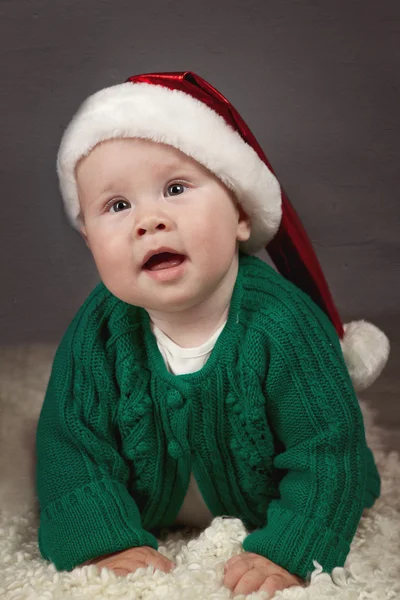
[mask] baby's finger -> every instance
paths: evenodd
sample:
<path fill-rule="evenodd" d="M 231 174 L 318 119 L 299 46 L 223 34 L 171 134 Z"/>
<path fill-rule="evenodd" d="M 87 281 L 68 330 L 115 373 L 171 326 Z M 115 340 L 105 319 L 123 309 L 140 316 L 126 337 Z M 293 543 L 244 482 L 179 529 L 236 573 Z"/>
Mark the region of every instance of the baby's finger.
<path fill-rule="evenodd" d="M 238 562 L 242 561 L 243 559 L 244 554 L 242 553 L 241 553 L 231 557 L 231 558 L 227 560 L 225 566 L 225 570 L 232 567 L 232 566 Z"/>
<path fill-rule="evenodd" d="M 233 591 L 234 594 L 244 594 L 246 595 L 259 590 L 264 583 L 266 579 L 265 574 L 259 569 L 255 568 L 248 571 L 243 575 L 238 583 L 234 588 Z"/>
<path fill-rule="evenodd" d="M 162 570 L 166 573 L 168 573 L 175 568 L 176 564 L 171 561 L 167 559 L 164 559 L 166 560 L 162 563 L 163 565 Z"/>
<path fill-rule="evenodd" d="M 140 557 L 139 560 L 143 561 L 147 565 L 151 565 L 156 569 L 161 570 L 167 573 L 176 566 L 174 563 L 158 551 L 150 547 L 138 547 L 134 552 L 135 556 L 139 553 Z M 136 558 L 136 556 L 133 557 Z"/>
<path fill-rule="evenodd" d="M 224 577 L 224 585 L 230 589 L 233 590 L 236 586 L 240 580 L 251 568 L 245 561 L 238 561 L 229 567 L 226 571 Z"/>
<path fill-rule="evenodd" d="M 156 569 L 160 570 L 166 573 L 169 573 L 175 566 L 175 564 L 167 558 L 160 554 L 157 556 L 153 557 L 149 557 L 147 560 L 147 564 L 153 566 L 155 570 Z"/>
<path fill-rule="evenodd" d="M 277 575 L 272 575 L 266 578 L 260 587 L 258 591 L 266 591 L 270 596 L 274 595 L 277 590 L 283 590 L 296 584 L 292 583 L 284 578 L 282 575 L 276 574 Z"/>
<path fill-rule="evenodd" d="M 118 576 L 125 576 L 136 571 L 137 569 L 142 568 L 146 568 L 147 566 L 144 562 L 140 561 L 133 561 L 135 562 L 125 560 L 117 561 L 112 561 L 106 560 L 99 562 L 95 565 L 100 572 L 104 568 L 111 570 Z"/>
<path fill-rule="evenodd" d="M 140 568 L 146 568 L 147 565 L 139 562 L 134 565 L 130 565 L 130 566 L 125 568 L 123 567 L 106 567 L 111 569 L 118 576 L 124 576 L 124 577 Z"/>

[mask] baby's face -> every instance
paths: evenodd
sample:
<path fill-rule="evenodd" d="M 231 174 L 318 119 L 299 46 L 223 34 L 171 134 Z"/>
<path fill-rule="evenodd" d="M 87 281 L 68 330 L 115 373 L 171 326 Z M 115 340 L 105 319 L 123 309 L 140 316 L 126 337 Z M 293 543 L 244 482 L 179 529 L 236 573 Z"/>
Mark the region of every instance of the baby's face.
<path fill-rule="evenodd" d="M 173 147 L 135 138 L 108 140 L 96 146 L 90 154 L 79 162 L 76 169 L 77 185 L 83 223 L 81 232 L 92 253 L 100 276 L 105 285 L 115 296 L 128 303 L 148 309 L 174 311 L 187 309 L 206 299 L 216 290 L 237 257 L 238 241 L 247 240 L 250 235 L 249 217 L 237 205 L 232 194 L 219 179 L 197 162 Z M 187 257 L 179 269 L 153 272 L 142 267 L 146 253 L 166 246 Z"/>

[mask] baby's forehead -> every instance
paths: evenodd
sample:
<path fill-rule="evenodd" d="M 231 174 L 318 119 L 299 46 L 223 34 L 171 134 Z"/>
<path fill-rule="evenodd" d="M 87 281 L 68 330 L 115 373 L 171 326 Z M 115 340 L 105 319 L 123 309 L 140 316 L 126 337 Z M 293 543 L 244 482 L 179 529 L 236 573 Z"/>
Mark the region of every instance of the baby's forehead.
<path fill-rule="evenodd" d="M 141 160 L 153 160 L 154 162 L 167 167 L 183 164 L 201 169 L 205 169 L 205 167 L 190 155 L 175 147 L 161 141 L 157 141 L 144 138 L 115 138 L 101 142 L 94 147 L 91 152 L 100 150 L 103 153 L 109 154 L 115 151 L 115 147 L 118 146 L 116 150 Z"/>
<path fill-rule="evenodd" d="M 76 176 L 81 170 L 82 162 L 86 162 L 91 170 L 100 171 L 102 175 L 100 178 L 105 178 L 117 176 L 125 177 L 127 173 L 131 175 L 133 171 L 137 174 L 146 172 L 150 169 L 154 177 L 169 176 L 172 172 L 181 170 L 183 174 L 193 175 L 216 179 L 216 175 L 188 154 L 170 145 L 157 141 L 141 138 L 112 138 L 98 143 L 82 161 L 77 165 Z"/>

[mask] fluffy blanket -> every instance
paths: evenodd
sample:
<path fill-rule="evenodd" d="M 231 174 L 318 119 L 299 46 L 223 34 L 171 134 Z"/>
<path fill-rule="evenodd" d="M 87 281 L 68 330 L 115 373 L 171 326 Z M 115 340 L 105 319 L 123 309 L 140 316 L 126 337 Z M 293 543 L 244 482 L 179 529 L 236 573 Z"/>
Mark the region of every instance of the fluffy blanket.
<path fill-rule="evenodd" d="M 172 532 L 165 529 L 160 535 L 160 551 L 177 564 L 176 568 L 168 574 L 147 567 L 125 577 L 118 577 L 110 570 L 87 566 L 68 572 L 57 572 L 54 566 L 41 558 L 37 544 L 38 510 L 34 494 L 34 439 L 36 423 L 55 347 L 43 345 L 19 348 L 0 348 L 0 598 L 6 600 L 81 600 L 90 599 L 147 600 L 151 599 L 180 600 L 227 600 L 235 597 L 223 584 L 223 566 L 228 559 L 241 551 L 241 542 L 248 533 L 239 519 L 215 518 L 205 531 L 185 528 Z M 274 597 L 290 600 L 314 599 L 319 600 L 399 600 L 400 594 L 400 458 L 397 452 L 386 452 L 383 442 L 386 432 L 375 424 L 373 411 L 360 398 L 360 403 L 364 416 L 368 442 L 375 455 L 382 479 L 382 495 L 373 508 L 365 510 L 344 568 L 336 568 L 329 576 L 317 562 L 308 588 L 293 587 L 276 593 Z M 248 596 L 236 595 L 236 599 L 265 600 L 269 596 L 264 592 L 256 592 Z"/>

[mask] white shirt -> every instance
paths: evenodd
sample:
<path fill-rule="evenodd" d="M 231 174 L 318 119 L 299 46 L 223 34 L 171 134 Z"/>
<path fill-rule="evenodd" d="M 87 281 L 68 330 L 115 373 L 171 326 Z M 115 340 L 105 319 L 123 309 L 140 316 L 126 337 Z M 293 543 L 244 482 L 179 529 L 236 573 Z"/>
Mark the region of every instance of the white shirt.
<path fill-rule="evenodd" d="M 151 329 L 156 338 L 158 347 L 163 357 L 169 372 L 178 375 L 196 372 L 201 369 L 206 362 L 217 340 L 225 325 L 226 320 L 221 326 L 209 339 L 200 346 L 193 348 L 184 348 L 178 345 L 158 328 L 154 323 L 150 321 Z M 184 525 L 194 527 L 204 528 L 209 525 L 213 517 L 205 503 L 202 496 L 193 473 L 191 473 L 188 489 L 183 504 L 175 521 L 174 524 Z"/>

